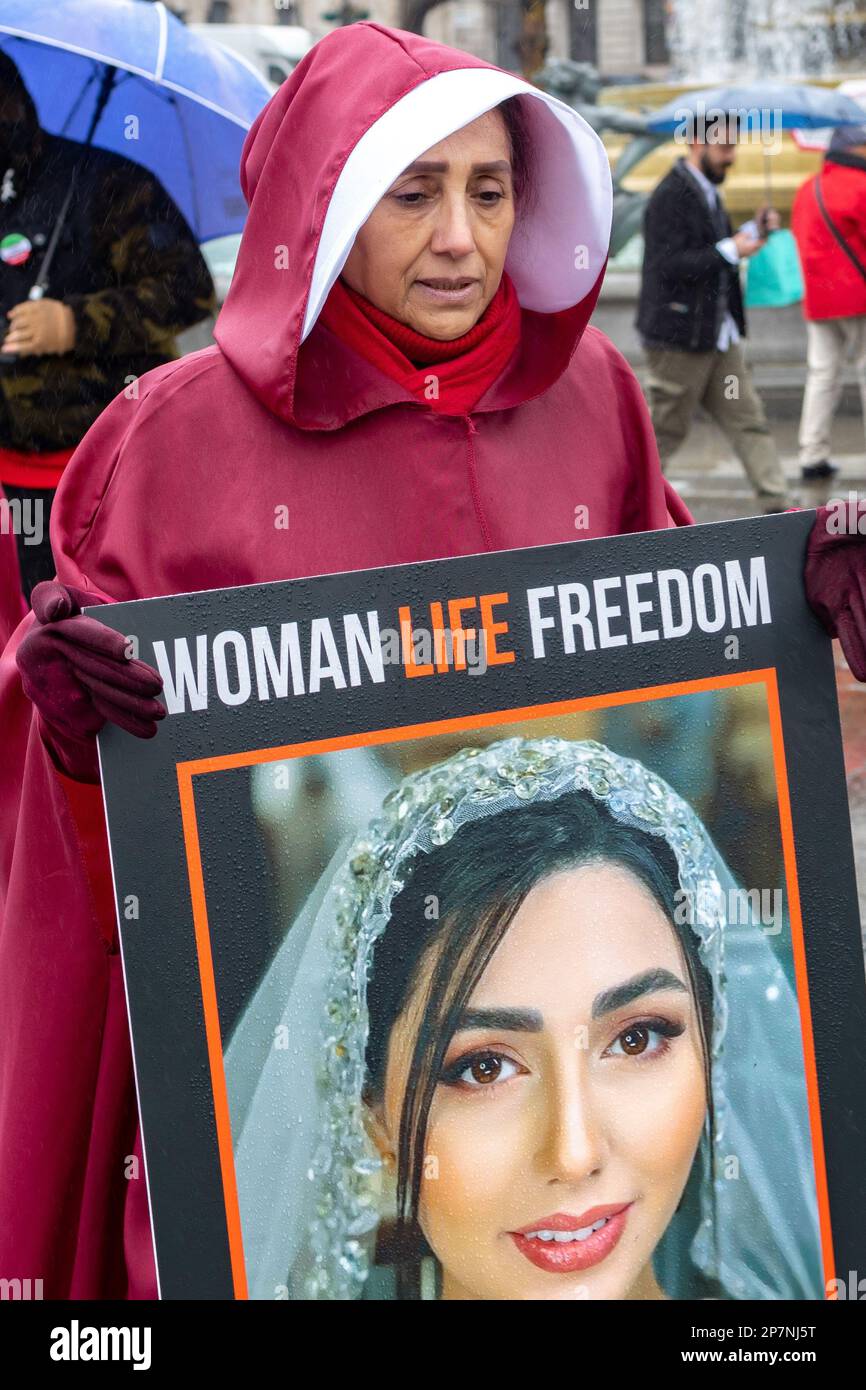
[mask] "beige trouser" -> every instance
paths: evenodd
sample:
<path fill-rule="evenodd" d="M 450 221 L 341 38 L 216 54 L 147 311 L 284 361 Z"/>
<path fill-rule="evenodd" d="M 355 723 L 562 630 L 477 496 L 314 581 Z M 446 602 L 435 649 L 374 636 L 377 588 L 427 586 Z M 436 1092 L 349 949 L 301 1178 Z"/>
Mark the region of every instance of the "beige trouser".
<path fill-rule="evenodd" d="M 866 315 L 807 321 L 807 378 L 804 394 L 799 437 L 801 467 L 809 466 L 829 459 L 832 423 L 842 390 L 844 366 L 849 355 L 853 356 L 859 384 L 864 418 L 866 422 Z"/>
<path fill-rule="evenodd" d="M 763 406 L 754 388 L 741 341 L 724 350 L 696 353 L 671 349 L 648 348 L 647 393 L 663 469 L 688 434 L 697 405 L 703 406 L 723 431 L 741 462 L 756 493 L 762 497 L 786 501 L 788 494 L 787 483 Z"/>

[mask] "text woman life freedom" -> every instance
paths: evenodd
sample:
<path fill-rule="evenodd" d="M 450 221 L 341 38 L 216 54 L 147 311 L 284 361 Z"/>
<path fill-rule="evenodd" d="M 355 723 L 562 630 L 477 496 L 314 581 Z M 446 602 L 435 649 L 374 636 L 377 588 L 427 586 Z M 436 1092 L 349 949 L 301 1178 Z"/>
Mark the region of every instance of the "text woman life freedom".
<path fill-rule="evenodd" d="M 509 594 L 503 592 L 431 601 L 429 627 L 420 627 L 408 605 L 398 607 L 398 627 L 382 626 L 378 609 L 249 628 L 175 638 L 171 653 L 165 641 L 153 642 L 155 659 L 165 685 L 164 698 L 169 715 L 205 710 L 212 698 L 229 707 L 249 702 L 315 695 L 325 688 L 339 690 L 385 681 L 387 665 L 400 665 L 404 676 L 414 678 L 515 662 L 519 655 L 509 644 Z M 741 560 L 701 564 L 691 571 L 673 568 L 530 587 L 522 595 L 534 659 L 544 659 L 555 647 L 565 655 L 685 637 L 696 631 L 719 633 L 772 622 L 765 557 L 753 556 L 745 568 Z M 469 660 L 468 654 L 479 640 L 484 662 Z M 432 639 L 425 654 L 419 633 Z"/>

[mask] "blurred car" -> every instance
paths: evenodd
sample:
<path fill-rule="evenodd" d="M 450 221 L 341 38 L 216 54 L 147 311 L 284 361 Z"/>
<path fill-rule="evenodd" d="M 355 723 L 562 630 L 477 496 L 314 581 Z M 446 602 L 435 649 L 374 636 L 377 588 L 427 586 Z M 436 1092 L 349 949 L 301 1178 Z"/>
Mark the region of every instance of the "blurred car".
<path fill-rule="evenodd" d="M 243 58 L 268 80 L 275 89 L 288 77 L 300 60 L 313 45 L 314 40 L 309 31 L 299 26 L 279 25 L 249 25 L 233 23 L 193 23 L 188 25 L 190 29 L 228 48 Z"/>

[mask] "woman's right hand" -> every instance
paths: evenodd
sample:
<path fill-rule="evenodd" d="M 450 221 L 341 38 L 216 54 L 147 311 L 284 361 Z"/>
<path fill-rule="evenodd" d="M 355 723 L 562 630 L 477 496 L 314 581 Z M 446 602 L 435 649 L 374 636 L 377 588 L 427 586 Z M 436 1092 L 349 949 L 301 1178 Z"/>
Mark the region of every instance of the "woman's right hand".
<path fill-rule="evenodd" d="M 80 612 L 83 606 L 102 602 L 98 596 L 54 581 L 44 581 L 35 587 L 30 600 L 37 622 L 19 646 L 16 657 L 24 691 L 37 709 L 53 747 L 68 775 L 83 781 L 99 780 L 95 736 L 108 720 L 138 737 L 152 738 L 166 710 L 156 698 L 164 686 L 158 672 L 144 662 L 127 657 L 128 638 Z"/>

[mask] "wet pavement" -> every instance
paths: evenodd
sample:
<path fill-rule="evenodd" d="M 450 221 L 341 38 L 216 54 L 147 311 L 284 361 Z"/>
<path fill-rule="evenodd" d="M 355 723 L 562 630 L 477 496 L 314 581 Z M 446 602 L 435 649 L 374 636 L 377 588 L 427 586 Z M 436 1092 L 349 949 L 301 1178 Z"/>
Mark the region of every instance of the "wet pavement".
<path fill-rule="evenodd" d="M 670 462 L 666 474 L 699 523 L 754 515 L 760 510 L 744 474 L 723 436 L 711 423 L 698 420 L 683 448 Z M 839 701 L 860 904 L 861 927 L 866 921 L 866 686 L 854 680 L 838 644 L 834 643 Z M 832 483 L 802 485 L 797 457 L 797 420 L 773 420 L 773 430 L 792 489 L 799 494 L 799 506 L 818 506 L 832 497 L 846 497 L 851 490 L 866 499 L 866 443 L 860 417 L 847 415 L 838 417 L 834 430 L 832 458 L 842 469 Z"/>

